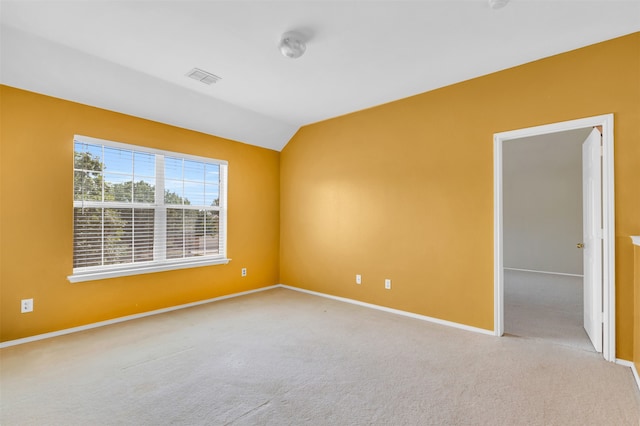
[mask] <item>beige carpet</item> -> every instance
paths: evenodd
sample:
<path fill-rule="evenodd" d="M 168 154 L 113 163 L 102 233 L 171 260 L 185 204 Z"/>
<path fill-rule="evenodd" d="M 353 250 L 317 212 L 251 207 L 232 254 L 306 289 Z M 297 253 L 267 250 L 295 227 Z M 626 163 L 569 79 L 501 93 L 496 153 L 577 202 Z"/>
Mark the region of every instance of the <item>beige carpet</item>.
<path fill-rule="evenodd" d="M 640 397 L 629 368 L 604 361 L 600 355 L 542 341 L 511 337 L 495 338 L 284 289 L 276 289 L 247 296 L 1 350 L 1 425 L 497 425 L 639 425 Z"/>
<path fill-rule="evenodd" d="M 539 339 L 558 344 L 574 347 L 582 350 L 595 351 L 593 346 L 583 327 L 583 277 L 548 274 L 511 270 L 504 270 L 504 277 L 505 333 L 523 337 Z"/>

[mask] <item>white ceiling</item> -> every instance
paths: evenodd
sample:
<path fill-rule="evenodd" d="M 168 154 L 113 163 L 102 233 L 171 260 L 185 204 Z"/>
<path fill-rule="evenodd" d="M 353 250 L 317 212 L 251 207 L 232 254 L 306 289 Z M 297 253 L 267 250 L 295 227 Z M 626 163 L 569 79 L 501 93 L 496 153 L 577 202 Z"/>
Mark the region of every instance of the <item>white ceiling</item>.
<path fill-rule="evenodd" d="M 504 9 L 492 10 L 486 0 L 360 1 L 112 1 L 81 0 L 67 1 L 0 1 L 1 43 L 0 81 L 4 84 L 170 124 L 280 151 L 301 126 L 377 105 L 640 30 L 640 0 L 554 0 L 512 0 Z M 305 56 L 295 60 L 281 56 L 277 47 L 281 33 L 296 29 L 309 35 Z M 184 75 L 196 66 L 223 78 L 210 87 L 188 78 Z"/>

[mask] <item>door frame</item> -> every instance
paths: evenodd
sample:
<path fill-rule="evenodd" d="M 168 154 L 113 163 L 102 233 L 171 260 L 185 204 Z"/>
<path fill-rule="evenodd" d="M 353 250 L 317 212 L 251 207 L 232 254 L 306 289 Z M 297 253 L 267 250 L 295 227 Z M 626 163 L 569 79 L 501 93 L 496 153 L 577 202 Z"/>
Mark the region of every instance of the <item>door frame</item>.
<path fill-rule="evenodd" d="M 602 115 L 544 125 L 502 132 L 494 134 L 494 297 L 494 335 L 501 337 L 504 333 L 504 299 L 503 222 L 503 143 L 510 140 L 590 127 L 602 126 L 602 195 L 603 247 L 602 254 L 603 292 L 602 296 L 603 304 L 603 358 L 614 363 L 616 359 L 615 336 L 615 234 L 614 195 L 614 119 L 613 114 Z"/>

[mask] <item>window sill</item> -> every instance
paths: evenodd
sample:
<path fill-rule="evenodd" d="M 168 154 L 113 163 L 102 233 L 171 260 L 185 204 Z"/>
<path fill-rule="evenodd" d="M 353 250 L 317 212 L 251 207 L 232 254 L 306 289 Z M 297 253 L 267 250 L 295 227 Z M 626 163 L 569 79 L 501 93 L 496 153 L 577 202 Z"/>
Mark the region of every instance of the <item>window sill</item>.
<path fill-rule="evenodd" d="M 70 282 L 74 283 L 97 280 L 127 276 L 158 272 L 182 269 L 223 264 L 227 264 L 232 260 L 225 258 L 215 258 L 203 260 L 193 261 L 194 260 L 159 264 L 150 264 L 138 266 L 117 267 L 106 269 L 77 272 L 67 277 Z"/>

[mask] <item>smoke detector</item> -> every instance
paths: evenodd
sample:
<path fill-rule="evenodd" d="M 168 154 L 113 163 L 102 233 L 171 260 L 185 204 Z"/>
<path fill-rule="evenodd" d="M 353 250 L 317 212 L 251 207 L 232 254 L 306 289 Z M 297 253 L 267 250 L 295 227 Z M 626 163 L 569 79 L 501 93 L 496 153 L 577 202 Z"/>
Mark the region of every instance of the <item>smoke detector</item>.
<path fill-rule="evenodd" d="M 204 84 L 211 85 L 218 82 L 222 78 L 206 71 L 202 70 L 198 68 L 194 68 L 186 74 L 186 76 L 195 80 L 199 81 Z"/>
<path fill-rule="evenodd" d="M 306 50 L 306 46 L 305 37 L 300 33 L 296 31 L 290 31 L 283 34 L 280 41 L 279 47 L 281 52 L 283 56 L 294 59 L 298 58 L 304 54 Z"/>

